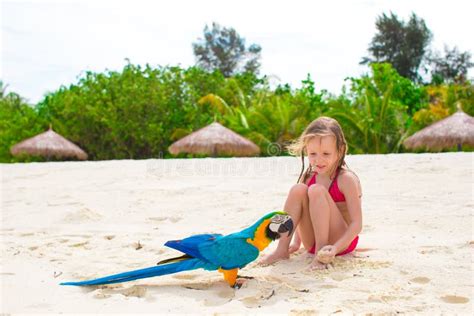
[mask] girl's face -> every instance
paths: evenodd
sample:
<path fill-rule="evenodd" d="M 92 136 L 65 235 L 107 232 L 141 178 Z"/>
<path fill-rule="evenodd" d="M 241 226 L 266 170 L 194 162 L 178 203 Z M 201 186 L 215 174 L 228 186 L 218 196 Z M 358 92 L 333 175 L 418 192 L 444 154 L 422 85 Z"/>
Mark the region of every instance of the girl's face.
<path fill-rule="evenodd" d="M 320 173 L 324 174 L 333 171 L 336 163 L 339 157 L 336 147 L 336 140 L 335 136 L 315 136 L 309 140 L 306 146 L 307 153 L 310 165 L 311 165 L 313 170 L 315 170 L 318 174 Z"/>

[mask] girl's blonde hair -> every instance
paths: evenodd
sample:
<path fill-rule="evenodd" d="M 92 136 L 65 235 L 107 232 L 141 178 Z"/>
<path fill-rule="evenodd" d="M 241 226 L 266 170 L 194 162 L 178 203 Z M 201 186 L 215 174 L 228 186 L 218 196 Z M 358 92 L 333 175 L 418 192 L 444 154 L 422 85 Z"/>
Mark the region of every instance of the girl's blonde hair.
<path fill-rule="evenodd" d="M 330 170 L 330 176 L 341 167 L 346 166 L 345 160 L 345 156 L 347 152 L 347 144 L 341 127 L 335 119 L 323 116 L 316 119 L 309 124 L 304 131 L 301 136 L 288 146 L 289 153 L 296 156 L 301 156 L 302 168 L 297 183 L 305 183 L 312 171 L 311 164 L 304 172 L 304 155 L 307 154 L 306 146 L 311 139 L 315 137 L 332 136 L 336 137 L 336 148 L 338 156 L 338 159 L 333 170 Z"/>

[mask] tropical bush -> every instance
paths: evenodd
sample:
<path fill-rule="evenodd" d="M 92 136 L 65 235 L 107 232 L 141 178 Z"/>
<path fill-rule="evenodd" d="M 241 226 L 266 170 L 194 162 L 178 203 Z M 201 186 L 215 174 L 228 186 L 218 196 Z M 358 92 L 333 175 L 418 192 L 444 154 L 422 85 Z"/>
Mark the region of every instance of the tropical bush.
<path fill-rule="evenodd" d="M 293 89 L 288 83 L 271 89 L 266 79 L 249 72 L 226 78 L 218 71 L 209 72 L 197 67 L 155 67 L 134 65 L 128 62 L 121 71 L 107 71 L 103 73 L 88 72 L 75 83 L 48 94 L 35 106 L 27 104 L 19 95 L 12 92 L 7 94 L 1 83 L 0 112 L 0 162 L 18 161 L 9 154 L 10 147 L 21 140 L 45 131 L 51 123 L 55 131 L 77 144 L 87 152 L 90 160 L 109 159 L 138 159 L 162 157 L 171 157 L 167 149 L 171 143 L 206 125 L 216 121 L 253 141 L 261 147 L 262 156 L 287 154 L 284 148 L 292 140 L 299 136 L 306 126 L 317 117 L 323 115 L 334 117 L 341 123 L 349 144 L 349 153 L 390 153 L 403 151 L 402 142 L 409 135 L 431 123 L 455 112 L 458 104 L 470 115 L 474 114 L 474 86 L 469 82 L 425 86 L 411 81 L 399 75 L 390 64 L 372 64 L 369 73 L 348 80 L 348 88 L 338 95 L 332 95 L 323 90 L 318 92 L 314 81 L 308 76 L 302 83 L 301 88 Z"/>
<path fill-rule="evenodd" d="M 6 93 L 6 87 L 1 80 L 0 83 L 0 162 L 15 162 L 20 160 L 14 157 L 10 154 L 10 148 L 14 145 L 22 140 L 33 136 L 41 132 L 45 131 L 46 126 L 44 120 L 40 117 L 35 109 L 26 103 L 21 96 L 14 92 Z M 36 156 L 29 160 L 38 160 Z"/>
<path fill-rule="evenodd" d="M 409 80 L 401 76 L 388 64 L 371 64 L 371 73 L 357 78 L 350 78 L 350 91 L 346 97 L 349 101 L 337 103 L 327 114 L 337 119 L 344 128 L 351 153 L 379 153 L 400 152 L 401 144 L 408 134 L 411 122 L 409 113 L 412 109 L 420 107 L 425 101 L 422 89 Z"/>
<path fill-rule="evenodd" d="M 426 107 L 419 110 L 413 116 L 414 125 L 415 130 L 421 129 L 454 113 L 460 109 L 472 116 L 474 115 L 474 86 L 468 82 L 463 82 L 465 83 L 452 84 L 431 85 L 426 87 L 429 103 Z"/>
<path fill-rule="evenodd" d="M 48 95 L 37 105 L 40 115 L 55 125 L 57 131 L 80 146 L 89 153 L 90 159 L 138 159 L 167 155 L 167 149 L 171 142 L 187 133 L 212 122 L 214 114 L 211 108 L 199 106 L 198 101 L 202 96 L 215 91 L 223 91 L 222 94 L 226 94 L 231 80 L 227 80 L 217 71 L 209 73 L 195 67 L 184 69 L 177 67 L 163 67 L 153 68 L 148 65 L 144 68 L 128 63 L 121 72 L 94 73 L 89 72 L 74 85 L 67 87 L 63 86 L 57 91 Z M 242 87 L 246 88 L 252 79 L 240 77 L 231 79 L 242 83 Z"/>

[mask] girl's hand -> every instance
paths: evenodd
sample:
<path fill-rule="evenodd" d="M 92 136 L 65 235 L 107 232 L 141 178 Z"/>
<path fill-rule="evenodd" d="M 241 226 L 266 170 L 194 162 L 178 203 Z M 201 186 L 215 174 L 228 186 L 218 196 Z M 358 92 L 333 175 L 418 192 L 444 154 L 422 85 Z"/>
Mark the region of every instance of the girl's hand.
<path fill-rule="evenodd" d="M 335 246 L 331 245 L 326 245 L 328 246 L 325 246 L 318 251 L 317 256 L 318 261 L 319 261 L 326 264 L 331 263 L 334 259 L 337 253 L 337 250 Z"/>

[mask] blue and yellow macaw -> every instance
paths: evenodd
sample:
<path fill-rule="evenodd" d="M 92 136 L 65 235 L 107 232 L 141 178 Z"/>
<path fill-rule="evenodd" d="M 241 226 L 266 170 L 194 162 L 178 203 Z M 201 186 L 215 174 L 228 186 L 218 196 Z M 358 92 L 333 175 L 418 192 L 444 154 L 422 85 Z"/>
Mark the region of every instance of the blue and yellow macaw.
<path fill-rule="evenodd" d="M 171 274 L 183 271 L 192 270 L 201 268 L 207 270 L 217 270 L 222 273 L 229 285 L 233 287 L 238 286 L 236 282 L 238 270 L 255 260 L 259 254 L 263 250 L 274 240 L 278 239 L 282 233 L 291 234 L 293 229 L 293 221 L 287 213 L 280 211 L 267 214 L 250 227 L 239 232 L 224 236 L 220 234 L 204 234 L 196 235 L 180 240 L 166 241 L 165 246 L 181 251 L 183 255 L 158 262 L 157 266 L 127 272 L 108 276 L 96 279 L 77 282 L 65 282 L 60 285 L 86 286 L 118 283 L 156 276 Z"/>

